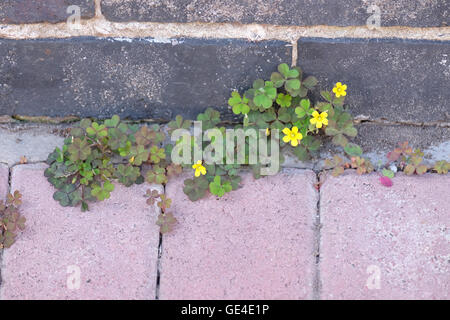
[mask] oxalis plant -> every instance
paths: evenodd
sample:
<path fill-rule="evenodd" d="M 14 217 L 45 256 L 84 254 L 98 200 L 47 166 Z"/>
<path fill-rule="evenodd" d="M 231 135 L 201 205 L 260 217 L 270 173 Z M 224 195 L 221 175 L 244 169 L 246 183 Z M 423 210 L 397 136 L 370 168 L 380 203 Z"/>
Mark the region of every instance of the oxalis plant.
<path fill-rule="evenodd" d="M 171 177 L 178 175 L 185 169 L 192 170 L 192 176 L 184 181 L 183 191 L 191 201 L 197 201 L 210 193 L 219 197 L 240 187 L 241 180 L 240 173 L 243 168 L 250 168 L 255 178 L 259 178 L 263 169 L 267 164 L 266 158 L 272 151 L 273 145 L 268 143 L 268 153 L 260 156 L 257 162 L 252 161 L 251 155 L 255 148 L 249 135 L 241 143 L 235 144 L 234 139 L 230 142 L 226 137 L 227 128 L 221 125 L 220 112 L 210 108 L 197 116 L 196 123 L 201 125 L 204 136 L 181 136 L 174 139 L 174 143 L 164 143 L 167 139 L 165 130 L 160 125 L 142 126 L 125 122 L 116 116 L 99 123 L 85 118 L 78 127 L 71 129 L 61 148 L 56 148 L 48 157 L 45 175 L 56 190 L 53 197 L 63 206 L 80 206 L 82 211 L 88 210 L 90 202 L 107 200 L 114 189 L 114 180 L 126 186 L 145 183 L 165 185 Z M 357 135 L 352 116 L 345 107 L 347 86 L 339 82 L 329 91 L 320 91 L 320 98 L 313 101 L 309 95 L 319 82 L 312 76 L 304 77 L 299 67 L 291 68 L 283 62 L 268 80 L 258 79 L 254 81 L 252 87 L 243 93 L 232 92 L 228 103 L 234 114 L 242 116 L 242 123 L 236 124 L 233 129 L 254 130 L 259 141 L 275 140 L 280 148 L 278 163 L 284 162 L 283 152 L 290 152 L 302 161 L 310 160 L 327 138 L 342 149 L 351 162 L 347 162 L 337 155 L 325 163 L 334 175 L 340 175 L 347 167 L 355 168 L 359 174 L 372 172 L 374 168 L 368 159 L 362 158 L 362 148 L 350 140 Z M 146 196 L 148 205 L 157 205 L 162 211 L 157 221 L 162 234 L 171 231 L 177 221 L 170 209 L 172 200 L 154 190 L 148 190 Z M 419 161 L 420 154 L 398 149 L 391 155 L 393 161 L 400 161 L 405 173 L 418 174 L 425 172 Z M 179 131 L 189 132 L 194 122 L 178 116 L 168 124 L 168 134 L 172 137 Z M 213 148 L 222 139 L 223 150 L 214 152 L 216 161 L 212 163 L 190 156 L 199 150 L 201 154 Z M 448 172 L 448 163 L 436 164 L 435 170 L 440 173 Z M 180 157 L 187 154 L 190 160 L 180 163 L 174 160 L 174 156 Z M 243 155 L 239 161 L 234 154 Z M 282 133 L 278 140 L 278 131 Z"/>
<path fill-rule="evenodd" d="M 7 248 L 11 247 L 14 243 L 18 232 L 25 230 L 26 217 L 22 216 L 19 209 L 22 203 L 22 196 L 19 191 L 16 191 L 12 194 L 8 194 L 6 202 L 0 201 L 0 249 Z"/>

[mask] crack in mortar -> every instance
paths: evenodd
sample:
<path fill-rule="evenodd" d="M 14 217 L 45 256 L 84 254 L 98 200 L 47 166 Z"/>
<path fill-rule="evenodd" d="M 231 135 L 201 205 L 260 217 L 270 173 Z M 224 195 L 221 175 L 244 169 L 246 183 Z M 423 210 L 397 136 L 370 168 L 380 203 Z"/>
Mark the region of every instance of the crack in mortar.
<path fill-rule="evenodd" d="M 159 236 L 158 252 L 157 265 L 157 270 L 155 292 L 155 300 L 159 300 L 160 292 L 160 288 L 161 270 L 161 265 L 162 253 L 163 247 L 162 249 L 163 241 L 163 236 L 161 232 L 160 231 Z M 163 188 L 163 193 L 165 196 L 166 192 L 166 186 L 162 184 Z"/>
<path fill-rule="evenodd" d="M 270 40 L 275 39 L 290 42 L 296 41 L 300 38 L 310 37 L 327 38 L 388 38 L 434 40 L 450 40 L 450 27 L 434 27 L 422 28 L 398 26 L 392 27 L 381 27 L 375 30 L 370 30 L 365 26 L 358 26 L 342 27 L 319 25 L 313 26 L 289 26 L 257 24 L 223 23 L 210 23 L 200 22 L 178 23 L 140 22 L 114 22 L 106 20 L 101 12 L 100 0 L 96 0 L 95 18 L 81 20 L 81 30 L 74 29 L 65 22 L 55 23 L 41 23 L 14 25 L 10 24 L 3 25 L 0 29 L 0 38 L 21 39 L 56 38 L 66 38 L 80 36 L 107 37 L 124 37 L 135 38 L 150 37 L 167 39 L 183 37 L 204 38 L 245 38 L 253 41 Z"/>
<path fill-rule="evenodd" d="M 320 192 L 321 172 L 315 172 L 316 176 L 316 181 L 319 187 L 317 191 L 318 195 L 317 204 L 317 208 L 314 226 L 314 253 L 315 257 L 313 285 L 313 300 L 320 300 L 321 285 L 320 264 L 320 251 L 321 231 L 320 212 L 321 190 Z"/>

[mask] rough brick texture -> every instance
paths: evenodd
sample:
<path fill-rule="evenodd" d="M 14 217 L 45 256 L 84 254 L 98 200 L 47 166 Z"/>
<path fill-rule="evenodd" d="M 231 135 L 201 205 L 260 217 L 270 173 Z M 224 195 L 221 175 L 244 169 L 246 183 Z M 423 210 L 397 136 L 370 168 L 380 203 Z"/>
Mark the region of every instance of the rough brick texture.
<path fill-rule="evenodd" d="M 29 125 L 25 126 L 5 125 L 0 125 L 0 134 L 2 146 L 2 151 L 0 154 L 0 162 L 6 163 L 11 166 L 20 163 L 21 157 L 25 157 L 29 163 L 33 162 L 46 161 L 48 156 L 57 146 L 60 147 L 63 143 L 64 138 L 60 135 L 54 133 L 56 127 L 41 125 Z"/>
<path fill-rule="evenodd" d="M 52 39 L 38 40 L 0 40 L 0 114 L 9 114 L 59 116 L 75 115 L 84 117 L 91 116 L 103 118 L 116 114 L 131 118 L 150 118 L 166 120 L 173 118 L 178 114 L 193 118 L 208 107 L 217 107 L 223 111 L 228 110 L 227 101 L 233 89 L 242 90 L 250 86 L 254 79 L 261 77 L 268 78 L 279 63 L 291 61 L 291 48 L 286 42 L 275 41 L 251 42 L 243 40 L 217 40 L 181 39 L 177 40 L 72 38 L 56 40 Z"/>
<path fill-rule="evenodd" d="M 62 208 L 52 197 L 54 190 L 46 180 L 43 174 L 45 166 L 41 164 L 35 165 L 22 165 L 14 167 L 12 177 L 12 190 L 19 189 L 23 195 L 23 212 L 27 220 L 27 227 L 11 248 L 4 250 L 2 262 L 2 281 L 0 298 L 5 299 L 155 299 L 156 267 L 159 239 L 159 228 L 154 224 L 159 211 L 146 205 L 144 195 L 146 188 L 141 185 L 128 188 L 117 186 L 110 199 L 104 202 L 92 205 L 89 212 L 82 213 L 79 208 Z M 78 290 L 76 278 L 78 270 L 80 277 L 80 285 Z"/>
<path fill-rule="evenodd" d="M 450 81 L 450 42 L 415 41 L 380 39 L 329 39 L 300 39 L 298 46 L 298 64 L 306 74 L 312 74 L 318 76 L 321 85 L 332 88 L 336 82 L 340 81 L 348 85 L 347 100 L 352 115 L 365 115 L 373 119 L 383 118 L 392 121 L 450 121 L 450 111 L 448 103 L 450 99 L 450 92 L 447 85 Z"/>
<path fill-rule="evenodd" d="M 321 218 L 321 251 L 320 272 L 322 280 L 321 298 L 326 299 L 450 299 L 450 266 L 449 262 L 450 248 L 450 209 L 448 199 L 450 180 L 449 176 L 430 175 L 409 177 L 399 175 L 395 178 L 393 187 L 387 188 L 381 185 L 377 174 L 358 176 L 354 173 L 349 172 L 338 178 L 328 177 L 321 188 L 320 214 Z"/>
<path fill-rule="evenodd" d="M 243 188 L 228 194 L 219 200 L 214 195 L 196 202 L 191 202 L 182 191 L 183 179 L 172 180 L 166 188 L 167 195 L 173 199 L 173 211 L 180 223 L 175 231 L 163 237 L 163 250 L 161 266 L 160 299 L 307 299 L 312 297 L 314 270 L 314 223 L 316 214 L 318 195 L 313 186 L 316 178 L 312 171 L 286 171 L 286 173 L 255 180 L 248 174 L 243 180 Z"/>
<path fill-rule="evenodd" d="M 69 6 L 75 5 L 79 7 L 80 9 L 81 18 L 92 18 L 95 14 L 95 5 L 94 0 L 3 0 L 0 4 L 0 23 L 7 24 L 33 23 L 44 22 L 48 22 L 53 23 L 65 21 L 73 14 L 73 11 L 67 12 Z"/>
<path fill-rule="evenodd" d="M 334 0 L 319 1 L 315 0 L 257 0 L 253 1 L 243 0 L 178 0 L 174 1 L 160 0 L 155 1 L 141 0 L 102 0 L 102 12 L 109 19 L 115 21 L 144 21 L 167 22 L 223 22 L 256 23 L 287 25 L 325 25 L 340 26 L 365 25 L 367 20 L 373 13 L 368 12 L 368 7 L 373 4 L 379 5 L 382 26 L 395 26 L 432 27 L 445 25 L 450 23 L 450 11 L 447 0 L 429 0 L 425 1 L 417 0 L 348 0 L 344 1 Z"/>

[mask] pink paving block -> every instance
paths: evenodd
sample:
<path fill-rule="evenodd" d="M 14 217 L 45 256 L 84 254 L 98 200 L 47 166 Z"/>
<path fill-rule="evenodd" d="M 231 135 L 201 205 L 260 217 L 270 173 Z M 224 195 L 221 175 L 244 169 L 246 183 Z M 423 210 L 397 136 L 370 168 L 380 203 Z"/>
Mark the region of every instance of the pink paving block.
<path fill-rule="evenodd" d="M 320 267 L 322 280 L 321 298 L 326 299 L 450 299 L 450 176 L 428 175 L 422 176 L 411 176 L 397 175 L 393 180 L 394 185 L 390 188 L 381 185 L 378 174 L 359 176 L 350 171 L 338 178 L 328 177 L 321 189 L 320 209 L 322 226 Z"/>
<path fill-rule="evenodd" d="M 81 212 L 80 208 L 62 208 L 52 197 L 54 190 L 43 175 L 46 165 L 23 165 L 14 167 L 12 175 L 12 189 L 19 189 L 23 195 L 23 211 L 27 219 L 27 228 L 18 238 L 16 243 L 9 249 L 4 250 L 2 264 L 2 276 L 1 299 L 155 299 L 157 260 L 159 238 L 159 229 L 155 224 L 158 213 L 157 207 L 148 207 L 143 196 L 148 186 L 141 185 L 128 188 L 117 185 L 109 200 L 91 205 L 89 212 Z"/>
<path fill-rule="evenodd" d="M 248 174 L 244 176 L 241 189 L 227 194 L 220 199 L 212 195 L 196 202 L 191 202 L 182 191 L 184 177 L 169 183 L 166 189 L 167 195 L 173 199 L 173 212 L 180 223 L 171 235 L 164 236 L 161 266 L 160 299 L 305 299 L 312 298 L 313 292 L 314 265 L 314 225 L 317 209 L 318 194 L 314 188 L 316 177 L 312 171 L 294 170 L 287 170 L 282 174 L 255 180 Z"/>
<path fill-rule="evenodd" d="M 0 163 L 0 200 L 4 200 L 8 192 L 8 187 L 9 171 L 8 166 L 5 165 Z"/>

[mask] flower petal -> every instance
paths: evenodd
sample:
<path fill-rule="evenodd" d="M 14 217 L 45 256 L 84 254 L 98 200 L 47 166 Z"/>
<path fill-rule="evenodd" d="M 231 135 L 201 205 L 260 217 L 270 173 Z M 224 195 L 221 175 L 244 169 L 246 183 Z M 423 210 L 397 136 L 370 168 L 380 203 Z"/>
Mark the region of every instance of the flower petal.
<path fill-rule="evenodd" d="M 294 126 L 291 131 L 293 134 L 297 134 L 298 132 L 298 127 Z"/>
<path fill-rule="evenodd" d="M 283 141 L 286 143 L 288 143 L 290 140 L 289 136 L 287 135 L 283 137 Z"/>
<path fill-rule="evenodd" d="M 342 87 L 343 90 L 347 90 L 347 85 L 344 84 Z"/>
<path fill-rule="evenodd" d="M 195 177 L 199 177 L 200 175 L 200 170 L 197 169 L 195 172 Z"/>
<path fill-rule="evenodd" d="M 295 139 L 291 141 L 291 145 L 294 147 L 296 147 L 298 144 L 298 140 L 295 140 Z"/>
<path fill-rule="evenodd" d="M 318 122 L 316 125 L 316 127 L 320 129 L 321 127 L 322 129 L 322 122 Z"/>
<path fill-rule="evenodd" d="M 322 121 L 324 125 L 328 125 L 328 119 L 325 119 Z"/>
<path fill-rule="evenodd" d="M 315 118 L 311 118 L 310 121 L 311 124 L 315 124 L 317 121 L 317 119 Z"/>
<path fill-rule="evenodd" d="M 315 118 L 317 118 L 319 115 L 318 111 L 314 110 L 316 111 L 313 111 L 312 116 Z"/>
<path fill-rule="evenodd" d="M 283 133 L 287 135 L 291 133 L 289 132 L 291 132 L 289 128 L 284 128 L 282 131 Z"/>

